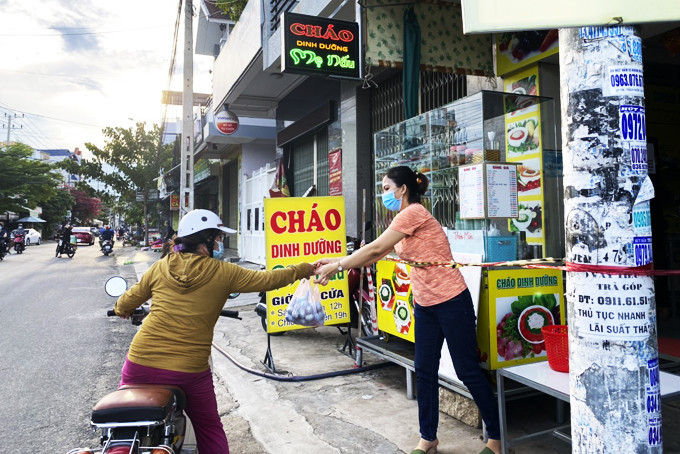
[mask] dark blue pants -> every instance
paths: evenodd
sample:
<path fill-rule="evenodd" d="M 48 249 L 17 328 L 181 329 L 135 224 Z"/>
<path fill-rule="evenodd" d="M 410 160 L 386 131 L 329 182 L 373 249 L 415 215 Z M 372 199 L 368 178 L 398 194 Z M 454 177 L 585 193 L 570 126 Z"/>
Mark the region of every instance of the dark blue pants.
<path fill-rule="evenodd" d="M 420 430 L 422 439 L 433 441 L 437 438 L 437 431 L 439 419 L 439 396 L 438 373 L 443 341 L 446 339 L 456 374 L 469 391 L 480 411 L 490 439 L 500 439 L 499 415 L 497 405 L 491 386 L 480 366 L 477 353 L 476 318 L 470 293 L 467 289 L 461 294 L 443 303 L 425 307 L 415 304 L 415 365 Z"/>

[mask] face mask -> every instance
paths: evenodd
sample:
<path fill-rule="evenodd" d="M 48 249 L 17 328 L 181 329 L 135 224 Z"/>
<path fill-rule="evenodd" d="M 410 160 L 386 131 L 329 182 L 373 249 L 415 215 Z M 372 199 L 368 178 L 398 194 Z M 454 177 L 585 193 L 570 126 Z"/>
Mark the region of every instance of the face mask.
<path fill-rule="evenodd" d="M 383 204 L 388 210 L 393 211 L 399 211 L 402 203 L 402 199 L 396 199 L 394 195 L 396 189 L 392 191 L 382 195 L 382 200 Z"/>
<path fill-rule="evenodd" d="M 217 246 L 218 246 L 218 250 L 213 250 L 213 258 L 220 260 L 224 257 L 224 247 L 222 242 L 216 242 Z"/>

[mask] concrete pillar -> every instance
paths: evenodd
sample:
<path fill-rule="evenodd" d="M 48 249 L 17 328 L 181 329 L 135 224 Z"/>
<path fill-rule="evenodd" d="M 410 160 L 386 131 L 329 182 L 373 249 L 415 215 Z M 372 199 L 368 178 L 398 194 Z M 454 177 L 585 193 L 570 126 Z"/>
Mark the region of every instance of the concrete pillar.
<path fill-rule="evenodd" d="M 651 277 L 609 273 L 627 267 L 638 267 L 651 264 L 651 227 L 649 201 L 654 195 L 647 173 L 645 117 L 642 71 L 641 40 L 635 27 L 613 26 L 559 30 L 560 53 L 562 124 L 565 202 L 566 260 L 575 266 L 567 274 L 567 301 L 569 328 L 572 453 L 662 453 L 657 333 L 653 282 Z"/>
<path fill-rule="evenodd" d="M 372 184 L 373 180 L 371 144 L 372 137 L 370 129 L 370 95 L 368 90 L 362 90 L 355 81 L 342 81 L 341 86 L 341 93 L 340 108 L 341 130 L 336 132 L 331 127 L 329 142 L 333 150 L 333 143 L 341 142 L 342 152 L 342 176 L 343 194 L 346 200 L 346 221 L 347 235 L 355 237 L 361 237 L 361 229 L 363 189 L 366 189 L 366 220 L 371 220 L 373 216 L 373 206 L 372 201 L 374 190 Z M 333 140 L 333 136 L 339 136 L 340 140 Z M 370 232 L 374 239 L 376 232 Z"/>

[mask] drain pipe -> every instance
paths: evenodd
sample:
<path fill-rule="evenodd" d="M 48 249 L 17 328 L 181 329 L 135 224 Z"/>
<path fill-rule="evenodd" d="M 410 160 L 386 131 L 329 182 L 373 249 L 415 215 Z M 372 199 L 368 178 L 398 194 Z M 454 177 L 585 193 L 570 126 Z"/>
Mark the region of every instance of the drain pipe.
<path fill-rule="evenodd" d="M 298 382 L 315 380 L 347 375 L 379 369 L 390 365 L 394 365 L 394 363 L 388 361 L 367 366 L 355 367 L 356 368 L 305 376 L 284 376 L 262 372 L 247 367 L 241 364 L 231 355 L 213 342 L 212 347 L 223 355 L 239 368 L 244 371 L 257 376 L 278 381 L 287 382 Z"/>

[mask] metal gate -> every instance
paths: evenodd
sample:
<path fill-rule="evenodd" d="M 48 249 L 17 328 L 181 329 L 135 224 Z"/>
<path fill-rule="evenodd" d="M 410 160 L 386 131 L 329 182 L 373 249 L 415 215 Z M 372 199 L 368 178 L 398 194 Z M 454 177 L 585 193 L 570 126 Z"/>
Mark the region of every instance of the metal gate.
<path fill-rule="evenodd" d="M 245 185 L 243 193 L 243 201 L 242 205 L 245 211 L 242 217 L 242 222 L 241 231 L 243 232 L 242 239 L 243 260 L 257 264 L 266 265 L 266 254 L 264 224 L 264 198 L 269 196 L 269 190 L 272 186 L 276 173 L 276 169 L 267 164 L 265 167 L 253 172 L 252 176 L 245 178 Z"/>

